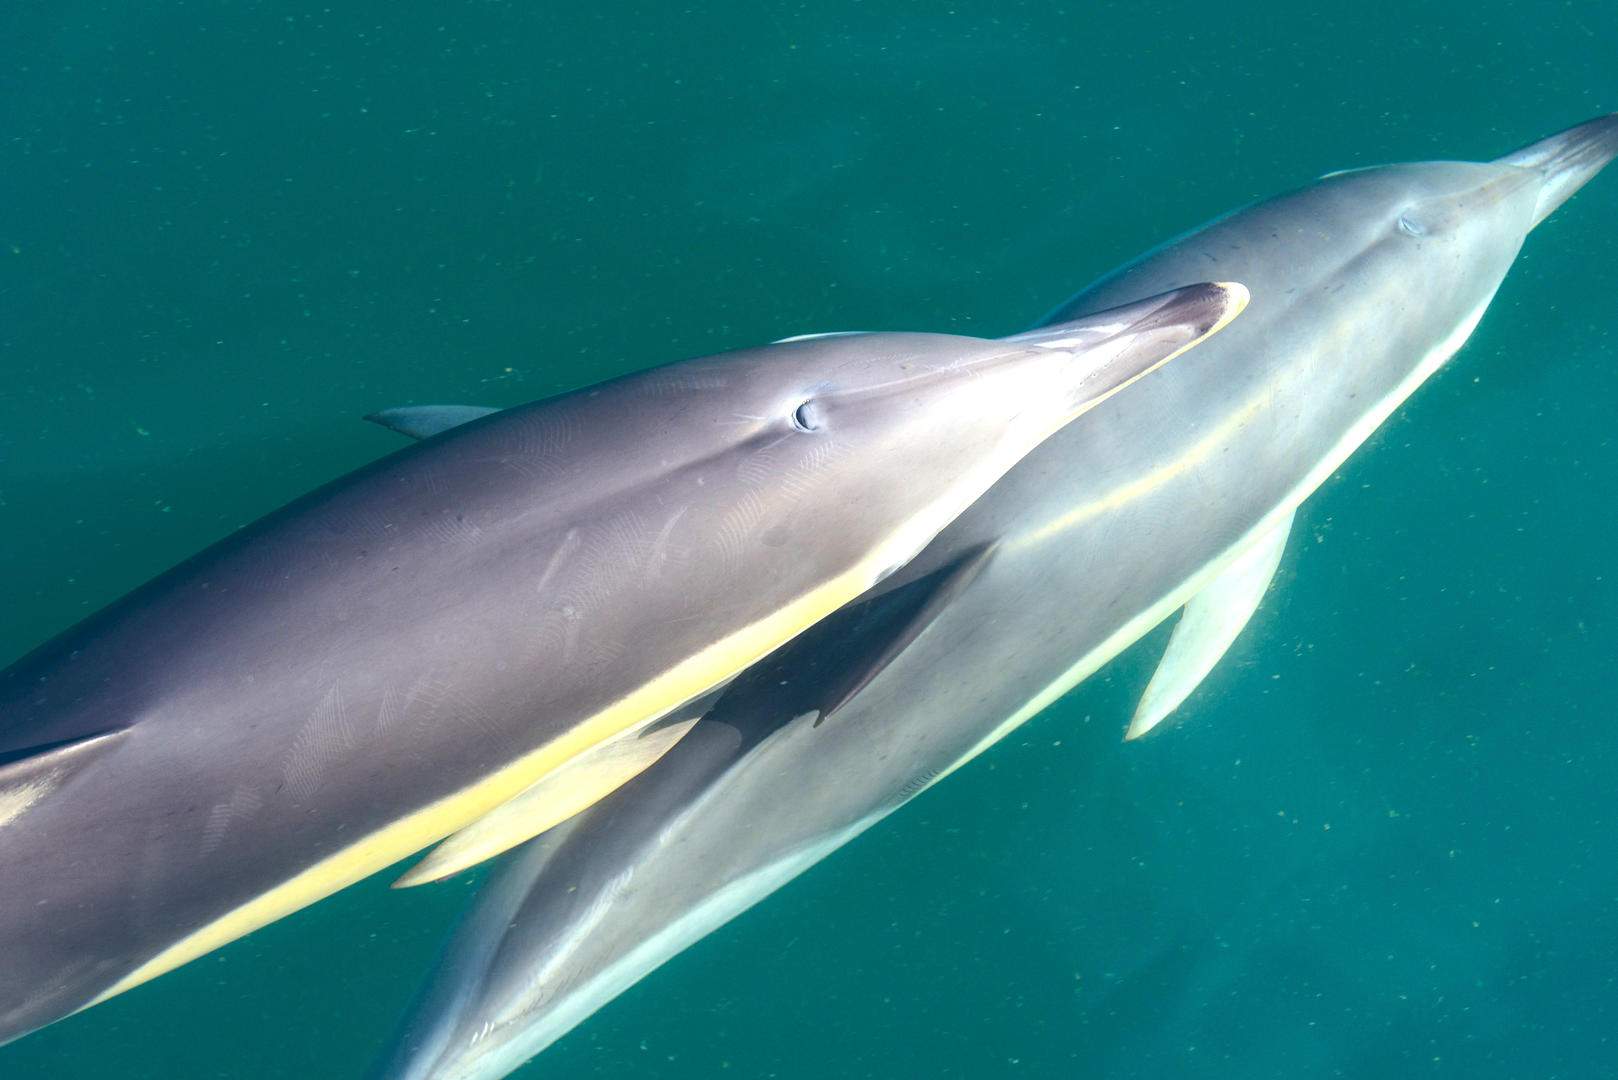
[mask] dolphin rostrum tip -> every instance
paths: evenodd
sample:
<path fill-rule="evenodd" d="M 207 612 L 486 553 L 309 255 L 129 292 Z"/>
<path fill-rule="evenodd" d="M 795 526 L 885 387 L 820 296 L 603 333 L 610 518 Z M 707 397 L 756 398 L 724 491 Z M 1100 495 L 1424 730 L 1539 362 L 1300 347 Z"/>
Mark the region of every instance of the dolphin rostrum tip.
<path fill-rule="evenodd" d="M 1221 331 L 1245 311 L 1251 301 L 1251 293 L 1243 283 L 1232 281 L 1210 282 L 1211 287 L 1219 292 L 1223 305 L 1223 309 L 1204 335 L 1204 339 Z"/>
<path fill-rule="evenodd" d="M 1496 163 L 1535 170 L 1542 174 L 1543 183 L 1532 224 L 1538 225 L 1618 156 L 1618 113 L 1610 113 L 1582 123 L 1496 159 Z"/>
<path fill-rule="evenodd" d="M 1157 298 L 1161 308 L 1180 316 L 1188 310 L 1199 310 L 1194 305 L 1201 306 L 1198 314 L 1206 314 L 1206 321 L 1197 328 L 1202 332 L 1187 348 L 1220 331 L 1244 311 L 1251 299 L 1251 293 L 1243 283 L 1232 281 L 1210 281 L 1169 291 Z"/>
<path fill-rule="evenodd" d="M 1248 288 L 1241 282 L 1229 281 L 1231 282 L 1215 282 L 1217 286 L 1226 291 L 1230 298 L 1231 310 L 1227 322 L 1243 311 L 1251 301 L 1251 294 Z"/>

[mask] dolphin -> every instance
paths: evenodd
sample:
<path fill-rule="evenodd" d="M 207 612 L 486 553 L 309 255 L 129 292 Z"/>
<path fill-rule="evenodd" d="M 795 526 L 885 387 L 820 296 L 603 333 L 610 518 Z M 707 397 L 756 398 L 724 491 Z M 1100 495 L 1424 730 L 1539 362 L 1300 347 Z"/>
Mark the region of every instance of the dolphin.
<path fill-rule="evenodd" d="M 1218 219 L 1109 274 L 1056 310 L 1038 331 L 1209 273 L 1240 278 L 1253 289 L 1250 309 L 1228 332 L 1039 447 L 882 589 L 828 619 L 731 684 L 668 756 L 585 814 L 520 848 L 490 874 L 377 1066 L 386 1080 L 492 1080 L 516 1069 L 657 966 L 793 878 L 1003 737 L 1183 606 L 1184 610 L 1129 731 L 1138 737 L 1168 715 L 1211 668 L 1257 606 L 1279 561 L 1294 510 L 1399 404 L 1461 346 L 1478 323 L 1529 231 L 1618 153 L 1618 115 L 1592 121 L 1489 163 L 1412 163 L 1342 173 Z"/>
<path fill-rule="evenodd" d="M 1241 285 L 1197 284 L 1014 344 L 938 334 L 828 334 L 669 365 L 512 410 L 393 410 L 376 418 L 423 440 L 245 527 L 0 672 L 0 1043 L 131 988 L 461 830 L 419 879 L 433 878 L 505 849 L 588 805 L 664 753 L 695 720 L 679 711 L 901 566 L 1029 450 L 1061 426 L 1227 323 L 1247 301 Z"/>

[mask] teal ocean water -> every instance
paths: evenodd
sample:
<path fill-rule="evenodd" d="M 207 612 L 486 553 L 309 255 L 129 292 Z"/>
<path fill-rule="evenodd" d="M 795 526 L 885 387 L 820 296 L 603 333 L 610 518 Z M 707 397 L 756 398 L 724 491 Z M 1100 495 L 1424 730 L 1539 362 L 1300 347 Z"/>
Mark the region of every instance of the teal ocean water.
<path fill-rule="evenodd" d="M 1618 106 L 1618 6 L 1610 3 L 790 3 L 675 5 L 88 3 L 6 4 L 0 36 L 0 664 L 284 501 L 397 447 L 360 415 L 409 402 L 518 403 L 650 364 L 806 332 L 854 327 L 1010 333 L 1121 260 L 1225 210 L 1341 168 L 1399 160 L 1490 157 Z M 971 766 L 624 995 L 519 1075 L 634 1078 L 1600 1077 L 1618 1075 L 1618 434 L 1618 173 L 1601 177 L 1534 235 L 1472 343 L 1305 506 L 1278 580 L 1257 619 L 1169 731 L 1127 746 L 1120 735 L 1164 639 L 1161 630 Z M 384 874 L 122 997 L 0 1049 L 4 1079 L 357 1077 L 389 1035 L 470 884 L 390 892 Z"/>

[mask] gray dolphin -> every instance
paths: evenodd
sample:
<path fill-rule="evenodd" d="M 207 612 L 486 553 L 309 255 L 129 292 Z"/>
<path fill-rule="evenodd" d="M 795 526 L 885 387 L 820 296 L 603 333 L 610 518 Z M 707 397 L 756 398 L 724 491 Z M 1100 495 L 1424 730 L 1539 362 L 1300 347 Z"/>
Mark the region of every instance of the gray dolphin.
<path fill-rule="evenodd" d="M 1053 431 L 1226 323 L 1246 302 L 1241 286 L 1197 285 L 1014 344 L 927 333 L 828 335 L 684 362 L 461 424 L 474 413 L 408 410 L 379 418 L 427 439 L 291 504 L 174 569 L 0 672 L 0 1043 L 121 992 L 351 883 L 458 830 L 467 830 L 418 877 L 433 877 L 502 850 L 591 803 L 663 753 L 695 718 L 674 713 L 857 595 L 915 554 L 1018 459 Z"/>
<path fill-rule="evenodd" d="M 1025 459 L 883 591 L 837 614 L 732 684 L 671 754 L 589 812 L 520 849 L 492 875 L 449 944 L 379 1069 L 390 1080 L 486 1080 L 508 1074 L 665 960 L 783 884 L 1008 733 L 1183 605 L 1186 609 L 1131 730 L 1137 734 L 1167 713 L 1214 664 L 1268 585 L 1295 507 L 1471 334 L 1530 229 L 1618 153 L 1618 116 L 1598 119 L 1488 164 L 1408 164 L 1343 173 L 1215 221 L 1110 274 L 1053 313 L 1046 327 L 1209 273 L 1242 278 L 1253 290 L 1251 309 L 1232 329 L 1129 394 L 1117 397 Z"/>

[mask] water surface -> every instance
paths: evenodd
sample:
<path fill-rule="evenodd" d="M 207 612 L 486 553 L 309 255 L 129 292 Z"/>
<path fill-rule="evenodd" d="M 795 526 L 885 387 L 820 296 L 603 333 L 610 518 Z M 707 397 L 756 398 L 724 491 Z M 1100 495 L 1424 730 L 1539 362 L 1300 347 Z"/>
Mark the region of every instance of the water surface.
<path fill-rule="evenodd" d="M 0 25 L 0 659 L 9 659 L 228 531 L 397 444 L 357 418 L 379 407 L 434 400 L 507 405 L 669 359 L 811 331 L 865 327 L 1009 333 L 1120 260 L 1217 213 L 1339 168 L 1430 157 L 1489 157 L 1618 105 L 1618 7 L 1607 2 L 1362 4 L 740 2 L 704 5 L 359 4 L 89 3 L 9 4 Z M 1602 177 L 1536 233 L 1473 342 L 1308 504 L 1265 610 L 1171 730 L 1136 746 L 1118 739 L 1162 642 L 1161 632 L 925 798 L 626 994 L 521 1075 L 680 1078 L 1600 1077 L 1618 1072 L 1618 842 L 1615 837 L 1618 490 L 1618 173 Z M 0 1050 L 0 1077 L 71 1079 L 356 1076 L 388 1033 L 471 883 L 389 893 L 384 875 L 112 1002 Z"/>

